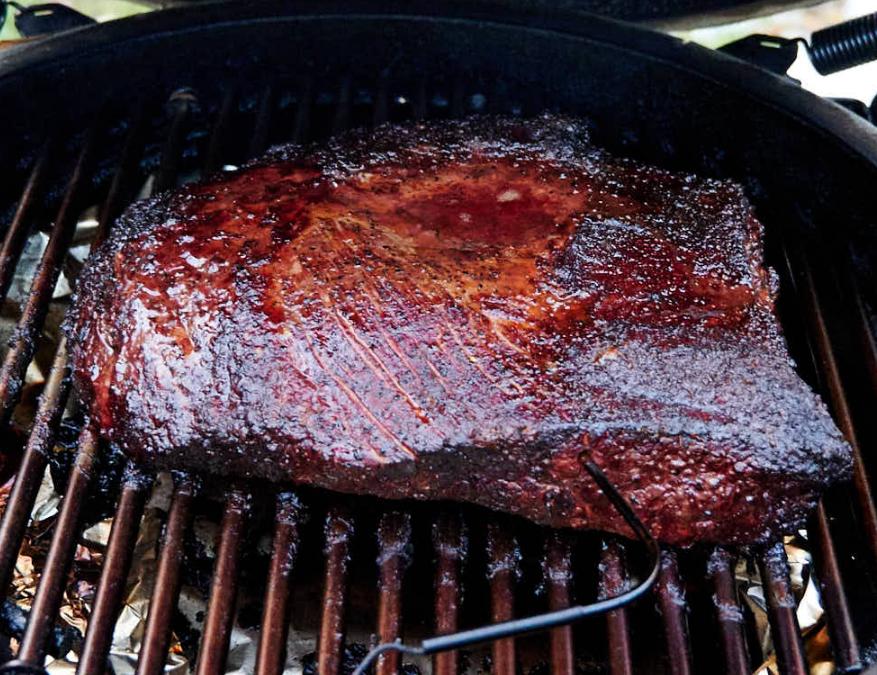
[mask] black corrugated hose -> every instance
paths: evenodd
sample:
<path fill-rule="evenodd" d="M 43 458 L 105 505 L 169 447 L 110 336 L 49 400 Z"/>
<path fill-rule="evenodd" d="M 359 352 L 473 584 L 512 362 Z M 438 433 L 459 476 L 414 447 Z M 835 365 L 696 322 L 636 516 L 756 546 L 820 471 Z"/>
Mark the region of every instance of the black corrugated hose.
<path fill-rule="evenodd" d="M 816 70 L 824 76 L 877 59 L 877 12 L 814 32 L 808 47 L 809 56 Z"/>

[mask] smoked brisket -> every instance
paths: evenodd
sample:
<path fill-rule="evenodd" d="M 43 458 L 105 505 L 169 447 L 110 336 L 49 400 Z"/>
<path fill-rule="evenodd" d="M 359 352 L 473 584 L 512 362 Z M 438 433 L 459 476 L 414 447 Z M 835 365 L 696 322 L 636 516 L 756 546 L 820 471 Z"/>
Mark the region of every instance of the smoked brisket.
<path fill-rule="evenodd" d="M 73 370 L 79 391 L 101 433 L 134 459 L 154 466 L 309 485 L 382 497 L 468 501 L 552 526 L 625 531 L 624 525 L 581 466 L 582 457 L 593 458 L 661 541 L 760 542 L 800 526 L 824 489 L 849 475 L 850 451 L 822 402 L 796 374 L 774 313 L 775 277 L 763 262 L 763 231 L 740 185 L 671 172 L 613 156 L 591 145 L 584 124 L 549 116 L 529 120 L 487 118 L 394 126 L 344 135 L 319 146 L 278 148 L 254 163 L 133 205 L 86 264 L 67 328 L 74 344 Z"/>

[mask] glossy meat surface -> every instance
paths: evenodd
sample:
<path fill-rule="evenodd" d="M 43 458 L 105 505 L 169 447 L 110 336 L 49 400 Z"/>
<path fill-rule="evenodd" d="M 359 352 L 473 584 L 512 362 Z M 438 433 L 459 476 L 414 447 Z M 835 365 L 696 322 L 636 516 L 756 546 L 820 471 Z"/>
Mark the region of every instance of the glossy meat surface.
<path fill-rule="evenodd" d="M 762 260 L 762 229 L 740 188 L 733 183 L 671 173 L 613 157 L 589 144 L 583 125 L 560 117 L 522 121 L 490 118 L 394 127 L 343 136 L 321 147 L 279 149 L 259 162 L 132 206 L 86 267 L 67 329 L 75 342 L 74 371 L 78 387 L 105 436 L 138 461 L 217 474 L 266 478 L 386 497 L 469 501 L 555 526 L 625 531 L 622 523 L 579 465 L 584 453 L 597 461 L 659 539 L 672 543 L 761 541 L 799 526 L 824 488 L 849 474 L 850 452 L 824 406 L 794 371 L 772 309 L 775 282 Z"/>

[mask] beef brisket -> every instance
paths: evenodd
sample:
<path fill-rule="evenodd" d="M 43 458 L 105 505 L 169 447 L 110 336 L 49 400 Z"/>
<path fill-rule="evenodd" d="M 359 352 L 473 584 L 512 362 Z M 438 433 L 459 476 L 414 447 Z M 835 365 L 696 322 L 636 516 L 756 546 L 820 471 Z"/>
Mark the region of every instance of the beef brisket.
<path fill-rule="evenodd" d="M 320 147 L 281 147 L 256 163 L 133 205 L 86 265 L 67 328 L 74 342 L 75 381 L 103 435 L 135 459 L 158 466 L 291 482 L 391 498 L 463 500 L 553 525 L 625 532 L 625 527 L 580 465 L 585 455 L 599 464 L 658 538 L 671 543 L 761 541 L 799 526 L 826 486 L 849 475 L 850 451 L 820 400 L 796 374 L 772 308 L 776 281 L 763 262 L 762 228 L 738 184 L 669 172 L 613 156 L 592 146 L 581 123 L 549 116 L 526 121 L 490 118 L 400 126 L 344 135 Z"/>

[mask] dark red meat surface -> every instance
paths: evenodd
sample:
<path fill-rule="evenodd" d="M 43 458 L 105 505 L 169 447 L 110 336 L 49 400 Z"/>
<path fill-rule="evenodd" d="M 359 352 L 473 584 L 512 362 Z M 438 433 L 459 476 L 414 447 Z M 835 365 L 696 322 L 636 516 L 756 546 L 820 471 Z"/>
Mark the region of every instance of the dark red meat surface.
<path fill-rule="evenodd" d="M 656 169 L 612 156 L 591 146 L 582 124 L 546 116 L 530 121 L 489 119 L 396 126 L 341 137 L 321 147 L 279 149 L 257 163 L 134 205 L 91 259 L 81 280 L 68 330 L 75 344 L 73 368 L 79 389 L 104 435 L 135 459 L 163 467 L 291 482 L 383 497 L 469 501 L 554 526 L 626 530 L 580 465 L 583 455 L 595 459 L 661 541 L 757 542 L 799 526 L 826 486 L 848 476 L 851 454 L 824 406 L 795 372 L 773 311 L 774 280 L 762 258 L 762 229 L 739 185 Z"/>

